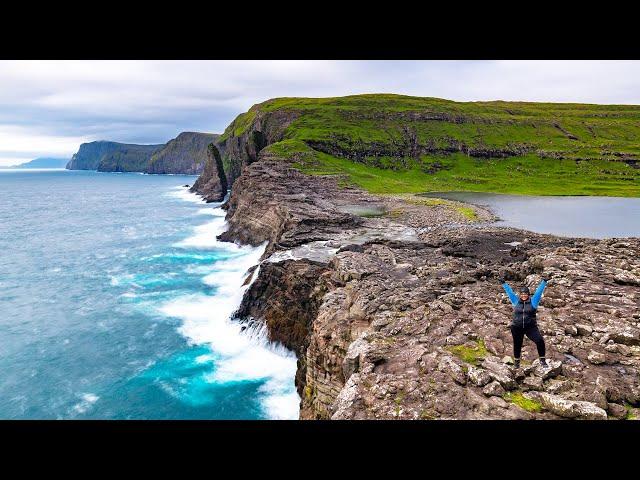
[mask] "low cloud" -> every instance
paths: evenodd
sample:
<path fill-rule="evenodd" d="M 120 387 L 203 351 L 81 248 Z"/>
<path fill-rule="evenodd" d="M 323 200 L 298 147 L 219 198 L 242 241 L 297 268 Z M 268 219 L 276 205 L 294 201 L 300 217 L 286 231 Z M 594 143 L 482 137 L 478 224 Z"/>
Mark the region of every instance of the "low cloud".
<path fill-rule="evenodd" d="M 71 156 L 82 142 L 103 139 L 136 143 L 163 143 L 185 130 L 221 133 L 236 115 L 269 98 L 284 96 L 326 97 L 363 93 L 394 93 L 445 98 L 464 101 L 501 99 L 505 100 L 640 104 L 640 61 L 616 61 L 1 61 L 0 66 L 0 166 L 16 163 L 16 159 L 29 160 L 38 156 Z"/>

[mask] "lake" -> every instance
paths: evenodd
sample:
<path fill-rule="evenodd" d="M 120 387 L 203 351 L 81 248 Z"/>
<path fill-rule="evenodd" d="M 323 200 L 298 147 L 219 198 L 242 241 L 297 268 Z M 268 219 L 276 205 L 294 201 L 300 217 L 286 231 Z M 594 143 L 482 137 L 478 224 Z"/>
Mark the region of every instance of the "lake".
<path fill-rule="evenodd" d="M 449 199 L 487 207 L 501 219 L 495 225 L 514 227 L 536 232 L 575 237 L 602 238 L 640 236 L 640 198 L 581 196 L 536 196 L 501 194 L 476 192 L 428 192 L 424 196 Z"/>

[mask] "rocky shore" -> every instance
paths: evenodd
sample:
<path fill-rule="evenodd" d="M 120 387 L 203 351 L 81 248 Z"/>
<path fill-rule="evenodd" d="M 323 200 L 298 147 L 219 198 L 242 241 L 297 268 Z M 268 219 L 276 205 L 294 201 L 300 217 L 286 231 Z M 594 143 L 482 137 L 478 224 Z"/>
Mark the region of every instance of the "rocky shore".
<path fill-rule="evenodd" d="M 285 161 L 261 153 L 257 160 L 245 166 L 234 184 L 226 209 L 229 228 L 220 239 L 255 245 L 269 242 L 257 278 L 247 292 L 237 313 L 238 320 L 267 322 L 271 339 L 282 343 L 298 353 L 297 389 L 301 395 L 301 419 L 499 419 L 556 418 L 613 419 L 636 418 L 640 413 L 640 238 L 598 240 L 567 238 L 487 225 L 492 215 L 478 207 L 411 196 L 376 196 L 341 184 L 339 177 L 304 175 Z M 547 344 L 550 369 L 539 368 L 534 345 L 525 339 L 522 368 L 515 370 L 511 361 L 510 305 L 497 279 L 502 274 L 515 286 L 524 282 L 535 287 L 542 273 L 551 278 L 537 317 Z"/>

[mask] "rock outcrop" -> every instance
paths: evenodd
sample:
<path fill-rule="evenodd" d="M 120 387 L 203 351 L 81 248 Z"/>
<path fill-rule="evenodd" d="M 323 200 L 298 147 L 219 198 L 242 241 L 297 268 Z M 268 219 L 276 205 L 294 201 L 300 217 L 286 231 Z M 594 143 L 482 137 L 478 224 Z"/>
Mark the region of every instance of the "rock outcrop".
<path fill-rule="evenodd" d="M 221 157 L 223 168 L 222 173 L 212 164 L 209 168 L 205 165 L 204 171 L 194 186 L 192 190 L 207 199 L 218 198 L 221 187 L 221 180 L 224 175 L 229 188 L 239 178 L 244 168 L 257 160 L 259 154 L 266 146 L 282 140 L 285 130 L 290 123 L 299 116 L 299 112 L 278 110 L 274 112 L 265 112 L 260 109 L 260 105 L 256 105 L 246 113 L 241 115 L 228 127 L 223 135 L 219 137 L 216 145 L 222 153 Z"/>
<path fill-rule="evenodd" d="M 276 99 L 253 107 L 231 124 L 217 142 L 224 150 L 222 159 L 213 154 L 193 189 L 212 202 L 223 197 L 222 178 L 232 190 L 226 208 L 228 228 L 218 239 L 253 245 L 267 244 L 262 263 L 237 312 L 238 321 L 266 323 L 271 340 L 283 343 L 298 354 L 297 388 L 301 398 L 301 419 L 483 419 L 636 418 L 640 407 L 640 238 L 597 240 L 559 237 L 487 224 L 493 214 L 479 207 L 409 195 L 372 195 L 352 186 L 344 175 L 305 175 L 300 168 L 323 171 L 323 157 L 400 171 L 426 154 L 466 153 L 470 158 L 525 156 L 541 145 L 486 142 L 465 143 L 440 132 L 444 122 L 463 135 L 468 124 L 503 136 L 509 125 L 523 121 L 535 134 L 531 139 L 552 138 L 560 152 L 574 147 L 575 141 L 525 111 L 536 106 L 520 104 L 467 104 L 409 97 L 367 95 L 340 99 Z M 497 279 L 535 287 L 543 273 L 550 281 L 537 317 L 548 348 L 548 367 L 539 365 L 533 344 L 525 342 L 522 367 L 515 370 L 511 356 L 511 306 Z M 448 166 L 433 161 L 426 171 L 429 175 Z M 562 129 L 576 130 L 574 123 L 563 120 Z M 472 110 L 492 106 L 487 112 L 472 115 Z"/>
<path fill-rule="evenodd" d="M 220 238 L 255 245 L 268 242 L 263 263 L 238 312 L 238 319 L 267 322 L 271 337 L 296 351 L 300 360 L 296 384 L 302 398 L 301 418 L 365 419 L 390 418 L 420 419 L 559 418 L 631 418 L 640 406 L 640 272 L 640 239 L 575 239 L 462 222 L 452 208 L 445 216 L 438 206 L 407 204 L 407 215 L 393 215 L 402 198 L 373 196 L 354 188 L 341 188 L 337 178 L 306 176 L 284 162 L 263 156 L 246 167 L 234 186 L 227 208 L 228 230 Z M 551 279 L 539 312 L 539 323 L 548 345 L 549 368 L 538 366 L 534 346 L 525 342 L 523 367 L 517 370 L 510 365 L 511 339 L 508 327 L 511 307 L 496 279 L 503 274 L 511 283 L 537 284 L 542 272 Z M 349 213 L 374 206 L 387 213 L 373 217 Z"/>
<path fill-rule="evenodd" d="M 198 193 L 208 202 L 221 202 L 227 194 L 228 185 L 219 151 L 214 143 L 210 143 L 206 148 L 207 156 L 203 171 L 189 191 Z"/>
<path fill-rule="evenodd" d="M 182 132 L 176 138 L 171 140 L 151 156 L 145 172 L 155 174 L 181 174 L 198 175 L 203 172 L 207 158 L 207 149 L 210 143 L 215 143 L 220 135 L 195 132 Z"/>

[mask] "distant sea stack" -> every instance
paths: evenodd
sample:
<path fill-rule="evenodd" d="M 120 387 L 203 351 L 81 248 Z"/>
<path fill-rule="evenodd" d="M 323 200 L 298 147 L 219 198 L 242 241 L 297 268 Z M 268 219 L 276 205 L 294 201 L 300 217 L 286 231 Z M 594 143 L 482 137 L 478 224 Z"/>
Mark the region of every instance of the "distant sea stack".
<path fill-rule="evenodd" d="M 146 172 L 156 174 L 189 174 L 198 175 L 202 173 L 205 167 L 207 156 L 207 149 L 208 145 L 217 141 L 220 135 L 195 132 L 184 132 L 179 134 L 176 138 L 170 141 L 151 156 Z"/>
<path fill-rule="evenodd" d="M 108 141 L 96 141 L 88 143 L 81 144 L 79 151 L 74 155 L 65 168 L 72 170 L 91 170 L 121 172 L 140 172 L 145 171 L 152 154 L 164 145 L 146 145 L 126 144 Z"/>
<path fill-rule="evenodd" d="M 221 202 L 226 195 L 229 185 L 224 171 L 223 162 L 218 149 L 214 143 L 210 143 L 207 148 L 207 158 L 203 171 L 189 191 L 200 194 L 207 202 Z"/>

